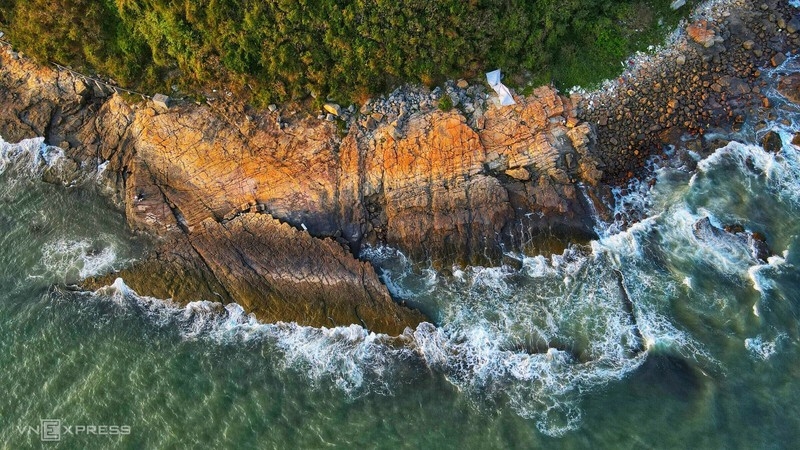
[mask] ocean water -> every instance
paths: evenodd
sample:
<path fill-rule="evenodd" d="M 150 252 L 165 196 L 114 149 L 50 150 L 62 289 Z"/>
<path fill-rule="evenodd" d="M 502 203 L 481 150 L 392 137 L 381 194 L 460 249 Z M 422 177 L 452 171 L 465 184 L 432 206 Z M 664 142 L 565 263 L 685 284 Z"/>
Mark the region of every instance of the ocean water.
<path fill-rule="evenodd" d="M 80 278 L 134 262 L 147 244 L 126 231 L 124 217 L 106 202 L 90 180 L 69 187 L 42 182 L 44 172 L 58 169 L 62 152 L 39 139 L 0 145 L 0 381 L 0 441 L 2 447 L 121 448 L 535 448 L 794 448 L 800 440 L 800 150 L 789 143 L 800 111 L 770 91 L 780 117 L 758 132 L 748 125 L 727 145 L 697 159 L 697 168 L 674 167 L 658 169 L 654 188 L 643 183 L 618 193 L 621 204 L 636 208 L 641 220 L 631 226 L 598 222 L 599 239 L 584 247 L 569 248 L 561 255 L 522 257 L 522 268 L 453 267 L 439 273 L 389 248 L 369 248 L 361 255 L 378 265 L 392 294 L 425 311 L 437 325 L 423 324 L 398 340 L 372 334 L 357 326 L 332 329 L 258 323 L 234 304 L 223 308 L 202 299 L 185 307 L 135 294 L 121 280 L 92 294 L 69 289 Z M 753 253 L 753 240 L 696 225 L 706 218 L 713 226 L 736 224 L 765 236 L 772 254 L 762 262 Z M 769 128 L 780 133 L 785 143 L 781 152 L 770 155 L 754 144 Z"/>

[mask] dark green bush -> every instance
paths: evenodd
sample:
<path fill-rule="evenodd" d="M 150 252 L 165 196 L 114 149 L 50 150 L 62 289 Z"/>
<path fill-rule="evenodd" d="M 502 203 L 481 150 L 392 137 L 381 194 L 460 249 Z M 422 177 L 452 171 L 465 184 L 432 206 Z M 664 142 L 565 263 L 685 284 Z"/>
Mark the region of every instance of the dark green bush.
<path fill-rule="evenodd" d="M 16 46 L 38 58 L 98 71 L 132 88 L 157 90 L 177 83 L 190 93 L 221 86 L 247 95 L 258 104 L 304 98 L 311 94 L 344 102 L 359 101 L 409 81 L 433 86 L 447 78 L 480 76 L 483 71 L 501 67 L 508 73 L 528 73 L 536 80 L 554 79 L 561 85 L 592 83 L 619 70 L 619 59 L 659 37 L 664 30 L 657 25 L 657 18 L 665 18 L 667 26 L 674 24 L 678 15 L 669 11 L 667 0 L 614 1 L 610 0 L 0 0 L 0 18 Z"/>
<path fill-rule="evenodd" d="M 448 94 L 443 94 L 438 103 L 438 108 L 442 111 L 446 112 L 451 110 L 454 107 L 452 99 Z"/>

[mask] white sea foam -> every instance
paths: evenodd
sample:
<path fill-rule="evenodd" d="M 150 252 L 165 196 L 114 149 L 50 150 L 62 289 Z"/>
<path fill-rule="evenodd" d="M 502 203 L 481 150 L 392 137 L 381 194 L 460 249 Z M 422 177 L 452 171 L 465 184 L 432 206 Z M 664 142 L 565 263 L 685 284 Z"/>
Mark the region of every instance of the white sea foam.
<path fill-rule="evenodd" d="M 711 155 L 698 163 L 698 170 L 702 172 L 708 172 L 720 167 L 733 165 L 738 168 L 739 173 L 745 175 L 749 180 L 756 179 L 763 179 L 767 190 L 779 197 L 785 199 L 795 207 L 800 206 L 800 158 L 793 145 L 784 145 L 782 151 L 777 154 L 772 154 L 757 146 L 731 142 L 726 146 L 717 150 Z M 784 144 L 790 139 L 785 135 Z M 780 134 L 787 134 L 784 130 Z"/>
<path fill-rule="evenodd" d="M 796 270 L 793 264 L 786 263 L 786 258 L 789 250 L 786 250 L 783 257 L 775 255 L 769 257 L 766 264 L 760 264 L 752 266 L 748 268 L 748 274 L 754 289 L 760 293 L 759 298 L 753 305 L 752 309 L 755 316 L 760 317 L 762 308 L 769 308 L 769 303 L 773 289 L 774 290 L 778 288 L 774 280 L 775 275 L 785 270 L 792 271 Z"/>
<path fill-rule="evenodd" d="M 265 324 L 257 321 L 253 315 L 246 314 L 240 305 L 233 303 L 223 306 L 218 303 L 206 301 L 192 302 L 182 307 L 169 300 L 162 300 L 138 295 L 126 285 L 119 277 L 112 285 L 98 290 L 96 300 L 101 301 L 108 299 L 128 311 L 135 311 L 145 315 L 160 326 L 177 329 L 183 338 L 189 340 L 207 340 L 220 343 L 266 341 L 274 345 L 283 357 L 280 363 L 281 368 L 302 371 L 312 383 L 329 381 L 344 392 L 354 397 L 370 392 L 390 392 L 391 367 L 399 365 L 415 355 L 412 350 L 401 345 L 394 345 L 393 340 L 384 335 L 372 333 L 359 326 L 328 328 L 317 328 L 288 323 Z"/>
<path fill-rule="evenodd" d="M 760 335 L 752 338 L 748 338 L 744 340 L 745 347 L 753 357 L 762 360 L 767 360 L 773 356 L 777 351 L 781 342 L 787 336 L 784 334 L 779 334 L 776 338 L 770 340 Z"/>
<path fill-rule="evenodd" d="M 55 166 L 64 155 L 63 150 L 57 147 L 51 146 L 44 144 L 44 138 L 25 139 L 15 144 L 8 143 L 0 137 L 0 174 L 4 173 L 7 169 L 13 166 L 17 166 L 21 169 L 27 169 L 32 176 L 40 176 L 46 168 Z"/>
<path fill-rule="evenodd" d="M 438 327 L 425 323 L 398 340 L 370 332 L 357 325 L 329 329 L 306 327 L 293 324 L 261 324 L 235 304 L 223 306 L 209 302 L 193 302 L 181 308 L 170 302 L 138 296 L 119 279 L 112 286 L 100 290 L 98 299 L 107 298 L 131 311 L 138 311 L 152 318 L 153 322 L 163 326 L 177 327 L 185 340 L 207 339 L 220 342 L 268 340 L 281 352 L 281 368 L 302 371 L 312 383 L 330 382 L 349 395 L 358 396 L 368 392 L 391 392 L 393 367 L 416 360 L 443 374 L 460 389 L 479 399 L 505 394 L 519 415 L 534 419 L 540 429 L 549 434 L 558 435 L 576 427 L 580 417 L 578 405 L 579 395 L 623 376 L 640 365 L 646 356 L 642 354 L 621 354 L 615 333 L 630 335 L 627 319 L 600 320 L 588 327 L 612 327 L 607 337 L 601 336 L 589 352 L 605 352 L 605 357 L 580 362 L 568 349 L 549 348 L 542 352 L 532 353 L 514 348 L 501 327 L 465 314 L 453 325 Z M 502 273 L 477 269 L 470 271 L 469 289 L 505 290 Z M 584 302 L 571 301 L 577 309 L 591 307 L 592 298 Z M 551 324 L 563 327 L 566 317 L 550 317 Z M 554 309 L 550 314 L 560 316 L 559 311 Z"/>
<path fill-rule="evenodd" d="M 84 278 L 99 274 L 109 270 L 117 260 L 117 253 L 110 237 L 100 235 L 96 242 L 86 239 L 79 240 L 63 239 L 58 239 L 43 245 L 41 263 L 48 272 L 60 276 L 66 276 L 72 272 L 77 274 L 80 278 Z"/>

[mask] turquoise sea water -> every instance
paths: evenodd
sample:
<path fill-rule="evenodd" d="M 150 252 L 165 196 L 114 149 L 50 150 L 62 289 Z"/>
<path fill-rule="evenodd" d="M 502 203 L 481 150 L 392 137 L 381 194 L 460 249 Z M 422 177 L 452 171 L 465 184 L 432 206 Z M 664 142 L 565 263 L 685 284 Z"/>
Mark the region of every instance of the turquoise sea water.
<path fill-rule="evenodd" d="M 234 305 L 222 309 L 201 300 L 182 309 L 162 300 L 138 297 L 120 281 L 95 293 L 77 293 L 67 288 L 78 279 L 126 264 L 140 257 L 145 244 L 126 232 L 124 217 L 106 203 L 90 181 L 74 187 L 42 183 L 42 170 L 59 164 L 59 150 L 41 145 L 41 140 L 0 145 L 0 441 L 4 448 L 50 447 L 69 448 L 329 448 L 794 448 L 800 437 L 800 149 L 789 144 L 800 110 L 773 97 L 782 117 L 768 125 L 784 137 L 784 149 L 774 156 L 753 145 L 761 135 L 747 126 L 730 144 L 699 160 L 697 169 L 660 169 L 654 189 L 632 187 L 620 198 L 644 211 L 647 218 L 622 232 L 613 224 L 597 224 L 602 237 L 585 248 L 572 248 L 557 256 L 525 258 L 522 269 L 466 267 L 439 273 L 411 263 L 391 248 L 368 249 L 363 256 L 378 263 L 393 294 L 424 310 L 436 323 L 409 332 L 403 346 L 357 328 L 317 329 L 287 324 L 259 324 Z M 737 224 L 766 236 L 772 255 L 764 262 L 754 258 L 749 240 L 695 225 L 706 216 L 715 225 Z M 59 442 L 42 442 L 43 419 L 61 420 Z"/>

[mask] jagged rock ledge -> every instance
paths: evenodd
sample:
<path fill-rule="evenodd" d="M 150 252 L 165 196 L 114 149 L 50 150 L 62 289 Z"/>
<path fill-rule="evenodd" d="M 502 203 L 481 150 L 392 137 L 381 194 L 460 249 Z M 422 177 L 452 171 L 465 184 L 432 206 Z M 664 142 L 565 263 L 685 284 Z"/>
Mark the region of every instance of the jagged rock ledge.
<path fill-rule="evenodd" d="M 592 210 L 606 211 L 608 187 L 643 173 L 645 161 L 671 144 L 693 151 L 715 145 L 702 138 L 707 127 L 730 127 L 769 114 L 758 82 L 760 63 L 777 65 L 798 43 L 795 11 L 783 2 L 713 2 L 674 45 L 631 70 L 605 90 L 567 98 L 544 86 L 512 107 L 500 108 L 486 102 L 479 87 L 448 84 L 445 94 L 463 109 L 443 112 L 434 107 L 437 94 L 413 89 L 407 97 L 401 89 L 384 102 L 373 102 L 361 112 L 337 110 L 348 122 L 343 136 L 336 118 L 312 116 L 287 109 L 256 112 L 239 105 L 217 102 L 203 106 L 179 103 L 167 109 L 158 104 L 130 104 L 121 97 L 66 73 L 39 67 L 7 50 L 0 54 L 0 132 L 9 142 L 38 135 L 65 150 L 82 172 L 102 166 L 113 196 L 124 209 L 131 227 L 160 237 L 158 248 L 147 260 L 121 274 L 139 293 L 185 301 L 204 299 L 239 302 L 264 321 L 289 321 L 318 326 L 358 323 L 374 331 L 396 334 L 424 319 L 422 315 L 394 303 L 370 266 L 353 258 L 364 244 L 386 244 L 400 248 L 416 260 L 430 259 L 436 264 L 496 263 L 507 249 L 531 253 L 593 237 Z M 86 282 L 87 288 L 108 283 L 111 276 Z"/>
<path fill-rule="evenodd" d="M 405 99 L 394 112 L 376 102 L 367 122 L 356 116 L 343 137 L 335 122 L 285 111 L 258 113 L 233 104 L 196 105 L 192 103 L 165 105 L 130 103 L 106 87 L 65 72 L 37 66 L 6 47 L 0 55 L 0 133 L 8 142 L 43 135 L 47 143 L 62 147 L 79 172 L 93 172 L 100 166 L 114 199 L 125 211 L 130 227 L 158 237 L 157 249 L 147 260 L 120 273 L 138 293 L 186 302 L 199 299 L 236 301 L 265 321 L 290 321 L 317 326 L 361 324 L 372 330 L 394 334 L 425 319 L 421 314 L 394 303 L 370 266 L 352 257 L 364 244 L 397 246 L 418 261 L 428 259 L 441 265 L 499 262 L 504 250 L 534 250 L 554 242 L 585 241 L 593 236 L 592 220 L 577 183 L 596 184 L 602 175 L 590 153 L 591 127 L 576 120 L 573 102 L 549 87 L 539 88 L 513 108 L 500 108 L 478 101 L 480 90 L 471 89 L 470 113 L 439 111 L 432 102 L 411 105 Z M 87 288 L 109 283 L 118 273 L 85 282 Z M 379 120 L 372 114 L 381 108 L 387 113 Z M 457 87 L 450 87 L 449 94 L 465 96 Z"/>

